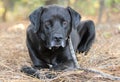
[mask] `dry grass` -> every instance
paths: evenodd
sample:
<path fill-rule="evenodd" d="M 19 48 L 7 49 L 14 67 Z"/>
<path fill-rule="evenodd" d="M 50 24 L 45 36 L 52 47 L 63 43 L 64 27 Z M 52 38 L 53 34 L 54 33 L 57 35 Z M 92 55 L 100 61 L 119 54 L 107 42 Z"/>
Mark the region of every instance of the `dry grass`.
<path fill-rule="evenodd" d="M 19 23 L 1 23 L 0 26 L 0 82 L 51 82 L 49 81 L 54 82 L 98 82 L 100 81 L 105 82 L 107 81 L 112 82 L 111 80 L 102 78 L 95 74 L 89 73 L 82 71 L 74 71 L 62 72 L 56 73 L 59 75 L 53 79 L 43 79 L 39 80 L 35 78 L 30 77 L 20 72 L 20 68 L 24 65 L 32 66 L 31 65 L 31 61 L 28 55 L 28 54 L 25 42 L 25 34 L 27 26 L 30 23 L 26 22 L 21 22 Z M 79 64 L 83 67 L 87 67 L 101 70 L 110 74 L 120 76 L 120 30 L 116 27 L 114 25 L 112 26 L 102 25 L 98 27 L 96 27 L 96 40 L 92 48 L 88 54 L 87 56 L 83 56 L 83 54 L 79 54 L 77 55 L 79 62 Z M 46 70 L 42 70 L 39 72 L 43 73 L 47 71 Z"/>

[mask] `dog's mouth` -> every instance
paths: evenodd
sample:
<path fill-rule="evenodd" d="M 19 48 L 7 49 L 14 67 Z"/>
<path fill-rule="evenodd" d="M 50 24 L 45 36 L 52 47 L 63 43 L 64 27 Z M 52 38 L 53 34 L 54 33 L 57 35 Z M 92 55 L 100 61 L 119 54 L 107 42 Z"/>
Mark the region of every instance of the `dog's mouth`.
<path fill-rule="evenodd" d="M 66 43 L 65 41 L 57 42 L 52 41 L 50 44 L 49 48 L 50 50 L 54 49 L 63 48 L 65 47 Z"/>
<path fill-rule="evenodd" d="M 50 51 L 52 49 L 54 49 L 54 50 L 59 48 L 63 46 L 60 45 L 56 45 L 52 47 L 49 47 Z"/>

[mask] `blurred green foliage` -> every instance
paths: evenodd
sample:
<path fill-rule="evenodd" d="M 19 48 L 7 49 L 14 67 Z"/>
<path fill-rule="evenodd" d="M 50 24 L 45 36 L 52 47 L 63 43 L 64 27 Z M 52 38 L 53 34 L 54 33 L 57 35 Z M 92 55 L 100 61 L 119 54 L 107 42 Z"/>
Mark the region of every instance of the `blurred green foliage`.
<path fill-rule="evenodd" d="M 95 15 L 96 14 L 96 10 L 99 8 L 99 4 L 98 0 L 77 0 L 79 1 L 75 4 L 74 5 L 74 6 L 77 10 L 78 11 L 88 15 Z"/>
<path fill-rule="evenodd" d="M 114 12 L 119 12 L 120 8 L 120 0 L 105 0 L 105 5 Z"/>
<path fill-rule="evenodd" d="M 52 4 L 56 4 L 64 6 L 70 6 L 79 12 L 84 14 L 87 15 L 98 15 L 99 10 L 100 6 L 100 5 L 99 1 L 101 0 L 0 0 L 0 21 L 5 20 L 3 19 L 10 20 L 14 20 L 27 19 L 27 18 L 31 11 L 32 11 L 40 6 Z M 110 11 L 112 8 L 113 12 L 119 12 L 120 10 L 120 0 L 104 0 L 104 4 L 105 8 L 109 9 Z"/>
<path fill-rule="evenodd" d="M 30 0 L 32 1 L 28 0 L 0 0 L 0 16 L 1 20 L 0 21 L 4 20 L 5 19 L 1 16 L 4 16 L 5 8 L 7 8 L 7 12 L 5 20 L 6 19 L 12 21 L 17 20 L 26 19 L 30 13 L 32 11 L 36 8 L 45 4 L 43 3 L 46 1 L 42 0 Z"/>
<path fill-rule="evenodd" d="M 120 0 L 105 0 L 105 5 L 109 7 L 112 7 L 113 3 L 117 5 L 120 5 Z"/>

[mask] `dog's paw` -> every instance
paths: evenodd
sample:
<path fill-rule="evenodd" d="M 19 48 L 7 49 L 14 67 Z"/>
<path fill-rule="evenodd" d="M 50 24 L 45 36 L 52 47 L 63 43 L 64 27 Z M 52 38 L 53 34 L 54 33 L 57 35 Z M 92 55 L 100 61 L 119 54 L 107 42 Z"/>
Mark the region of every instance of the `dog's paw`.
<path fill-rule="evenodd" d="M 59 64 L 61 65 L 54 66 L 53 65 L 52 70 L 59 71 L 65 71 L 74 70 L 76 68 L 72 65 L 67 65 Z"/>
<path fill-rule="evenodd" d="M 46 72 L 45 74 L 46 78 L 51 79 L 55 78 L 56 76 L 57 78 L 57 74 L 55 73 L 50 72 Z"/>
<path fill-rule="evenodd" d="M 21 73 L 22 72 L 30 74 L 33 74 L 38 70 L 31 67 L 25 66 L 24 65 L 21 69 Z"/>
<path fill-rule="evenodd" d="M 20 71 L 23 72 L 28 75 L 34 77 L 39 78 L 40 73 L 36 71 L 38 71 L 38 70 L 32 67 L 24 66 L 23 66 Z"/>
<path fill-rule="evenodd" d="M 68 66 L 63 66 L 59 65 L 61 66 L 55 66 L 50 70 L 61 71 L 62 71 L 68 68 Z"/>

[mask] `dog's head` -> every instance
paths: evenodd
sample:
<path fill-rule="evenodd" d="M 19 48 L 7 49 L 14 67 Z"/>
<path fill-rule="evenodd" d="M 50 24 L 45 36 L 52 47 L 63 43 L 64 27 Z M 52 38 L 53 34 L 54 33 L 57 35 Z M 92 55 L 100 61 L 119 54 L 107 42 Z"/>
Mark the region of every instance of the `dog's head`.
<path fill-rule="evenodd" d="M 32 13 L 31 12 L 30 17 L 29 15 L 31 23 L 34 25 L 34 33 L 36 33 L 40 39 L 44 41 L 46 47 L 50 49 L 55 48 L 64 47 L 66 46 L 66 42 L 71 32 L 72 28 L 76 28 L 79 25 L 81 16 L 74 10 L 73 9 L 69 7 L 65 8 L 59 6 L 51 5 L 53 6 L 41 7 L 37 9 Z"/>

